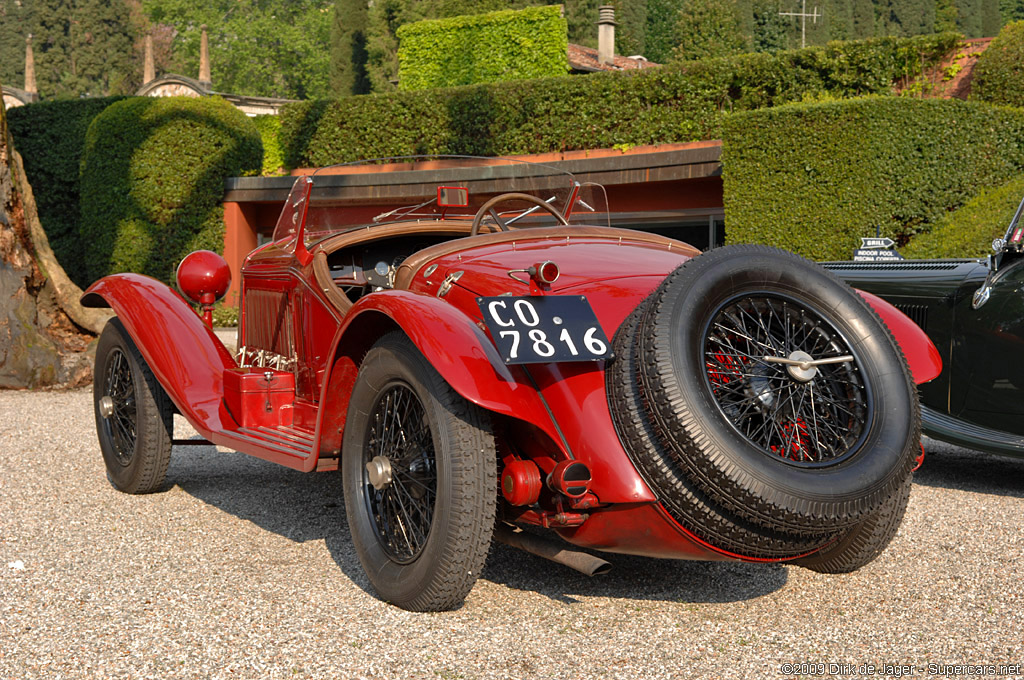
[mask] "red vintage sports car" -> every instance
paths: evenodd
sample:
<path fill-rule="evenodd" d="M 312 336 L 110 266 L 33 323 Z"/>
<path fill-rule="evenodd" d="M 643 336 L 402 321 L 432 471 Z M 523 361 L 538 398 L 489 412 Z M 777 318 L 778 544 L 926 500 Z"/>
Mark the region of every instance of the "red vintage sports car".
<path fill-rule="evenodd" d="M 851 572 L 875 558 L 893 538 L 905 509 L 920 442 L 916 384 L 939 375 L 937 350 L 919 328 L 890 304 L 851 289 L 814 264 L 778 249 L 739 245 L 705 252 L 664 236 L 609 227 L 604 190 L 553 167 L 496 159 L 448 159 L 426 167 L 408 159 L 389 166 L 386 186 L 371 186 L 380 175 L 352 165 L 297 178 L 269 243 L 249 254 L 242 271 L 239 349 L 233 356 L 210 329 L 209 308 L 227 289 L 229 274 L 221 258 L 204 250 L 186 257 L 177 270 L 180 292 L 205 308 L 205 322 L 180 294 L 157 281 L 135 274 L 108 275 L 88 288 L 82 303 L 116 311 L 98 342 L 94 394 L 100 447 L 112 485 L 131 494 L 160 490 L 173 446 L 172 414 L 181 413 L 207 441 L 307 472 L 341 470 L 349 526 L 360 560 L 379 597 L 409 610 L 428 611 L 459 607 L 480 573 L 495 538 L 593 574 L 607 570 L 608 562 L 567 545 L 662 558 L 790 562 L 823 572 Z M 349 200 L 354 185 L 375 199 Z"/>

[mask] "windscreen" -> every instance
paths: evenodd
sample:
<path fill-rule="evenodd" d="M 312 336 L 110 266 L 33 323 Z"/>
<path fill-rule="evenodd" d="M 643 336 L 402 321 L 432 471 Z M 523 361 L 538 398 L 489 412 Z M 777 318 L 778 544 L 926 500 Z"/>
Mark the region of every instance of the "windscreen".
<path fill-rule="evenodd" d="M 480 212 L 481 232 L 498 229 L 498 220 L 510 229 L 560 224 L 558 215 L 575 224 L 608 225 L 607 200 L 602 186 L 587 182 L 580 182 L 571 174 L 557 167 L 501 158 L 447 157 L 411 157 L 380 159 L 325 168 L 297 181 L 275 232 L 275 239 L 286 238 L 292 233 L 290 219 L 303 210 L 300 186 L 310 182 L 309 205 L 305 218 L 304 239 L 306 247 L 337 233 L 405 221 L 455 220 L 472 221 Z M 510 194 L 526 194 L 525 198 Z"/>

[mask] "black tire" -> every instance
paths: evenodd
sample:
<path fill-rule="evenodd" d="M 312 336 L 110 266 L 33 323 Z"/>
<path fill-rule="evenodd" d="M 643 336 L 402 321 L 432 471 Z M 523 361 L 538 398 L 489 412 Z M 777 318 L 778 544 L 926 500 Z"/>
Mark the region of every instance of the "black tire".
<path fill-rule="evenodd" d="M 365 357 L 352 392 L 343 439 L 342 466 L 347 515 L 356 551 L 374 589 L 382 599 L 412 611 L 442 611 L 460 606 L 480 574 L 488 553 L 494 528 L 497 490 L 495 442 L 486 413 L 456 394 L 404 335 L 393 332 L 378 341 Z M 367 464 L 377 465 L 373 474 Z M 400 434 L 392 428 L 399 422 Z M 391 431 L 383 423 L 391 422 Z"/>
<path fill-rule="evenodd" d="M 115 317 L 107 323 L 98 341 L 94 375 L 94 408 L 99 442 L 110 483 L 120 491 L 133 494 L 143 494 L 158 491 L 163 485 L 170 458 L 173 433 L 173 405 L 120 321 Z"/>
<path fill-rule="evenodd" d="M 675 473 L 691 480 L 722 506 L 754 523 L 773 530 L 810 535 L 851 526 L 867 518 L 907 481 L 912 470 L 920 429 L 916 391 L 898 345 L 874 311 L 844 283 L 807 260 L 781 250 L 743 244 L 717 249 L 692 259 L 673 272 L 653 294 L 639 328 L 639 370 L 650 413 L 679 462 Z M 799 368 L 772 362 L 777 359 L 802 360 L 831 358 L 838 362 L 814 366 L 798 377 Z"/>
<path fill-rule="evenodd" d="M 677 473 L 677 462 L 673 451 L 663 443 L 663 435 L 657 432 L 651 419 L 643 407 L 644 399 L 638 373 L 635 340 L 640 319 L 646 308 L 646 300 L 624 320 L 613 340 L 615 359 L 605 372 L 610 413 L 623 447 L 650 488 L 658 490 L 659 501 L 673 518 L 702 539 L 716 547 L 742 556 L 760 558 L 784 558 L 806 553 L 831 539 L 834 534 L 810 537 L 793 535 L 771 530 L 747 521 L 721 507 L 688 478 Z"/>
<path fill-rule="evenodd" d="M 908 482 L 881 506 L 881 508 L 867 518 L 846 531 L 836 542 L 809 556 L 794 560 L 794 564 L 825 574 L 836 574 L 849 573 L 857 570 L 871 562 L 881 554 L 894 538 L 900 526 L 908 504 L 912 485 Z"/>

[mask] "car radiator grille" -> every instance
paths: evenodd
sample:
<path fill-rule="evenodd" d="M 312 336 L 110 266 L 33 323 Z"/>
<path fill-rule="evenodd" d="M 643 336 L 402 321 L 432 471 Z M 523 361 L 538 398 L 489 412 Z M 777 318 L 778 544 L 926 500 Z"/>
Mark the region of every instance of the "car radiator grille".
<path fill-rule="evenodd" d="M 248 349 L 260 349 L 290 359 L 295 356 L 292 317 L 290 310 L 289 298 L 286 292 L 250 289 L 245 292 L 245 344 Z"/>

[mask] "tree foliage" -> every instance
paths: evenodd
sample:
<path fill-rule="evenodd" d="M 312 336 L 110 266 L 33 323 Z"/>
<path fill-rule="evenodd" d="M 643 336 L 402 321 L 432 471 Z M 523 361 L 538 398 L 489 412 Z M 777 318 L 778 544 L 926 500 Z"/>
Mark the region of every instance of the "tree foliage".
<path fill-rule="evenodd" d="M 1024 20 L 1024 0 L 999 0 L 999 6 L 1001 21 L 1005 24 L 1014 21 Z"/>
<path fill-rule="evenodd" d="M 367 60 L 366 40 L 369 8 L 366 0 L 337 0 L 334 6 L 331 27 L 330 74 L 330 89 L 333 95 L 342 96 L 369 93 L 370 83 L 366 70 Z"/>
<path fill-rule="evenodd" d="M 42 98 L 63 98 L 85 96 L 102 96 L 132 92 L 141 84 L 141 73 L 134 49 L 137 32 L 131 22 L 127 0 L 8 0 L 0 3 L 0 61 L 6 81 L 19 87 L 24 84 L 25 38 L 31 33 L 38 90 Z"/>
<path fill-rule="evenodd" d="M 989 47 L 979 58 L 975 70 L 974 80 L 972 85 L 974 98 L 996 104 L 1024 107 L 1024 21 L 1017 21 L 1006 25 Z"/>
<path fill-rule="evenodd" d="M 172 25 L 175 30 L 173 68 L 181 74 L 194 76 L 198 73 L 201 26 L 206 25 L 208 30 L 212 80 L 215 90 L 237 94 L 303 99 L 327 96 L 330 92 L 330 49 L 332 0 L 143 0 L 143 7 L 149 19 L 155 23 Z"/>
<path fill-rule="evenodd" d="M 683 60 L 694 60 L 732 55 L 742 52 L 747 44 L 741 29 L 740 20 L 735 0 L 686 0 L 680 13 L 677 28 L 680 40 L 676 50 L 676 58 Z"/>
<path fill-rule="evenodd" d="M 18 2 L 11 0 L 0 0 L 0 81 L 9 86 L 22 88 L 24 83 L 25 47 L 26 34 L 29 33 L 36 20 L 34 3 Z"/>

